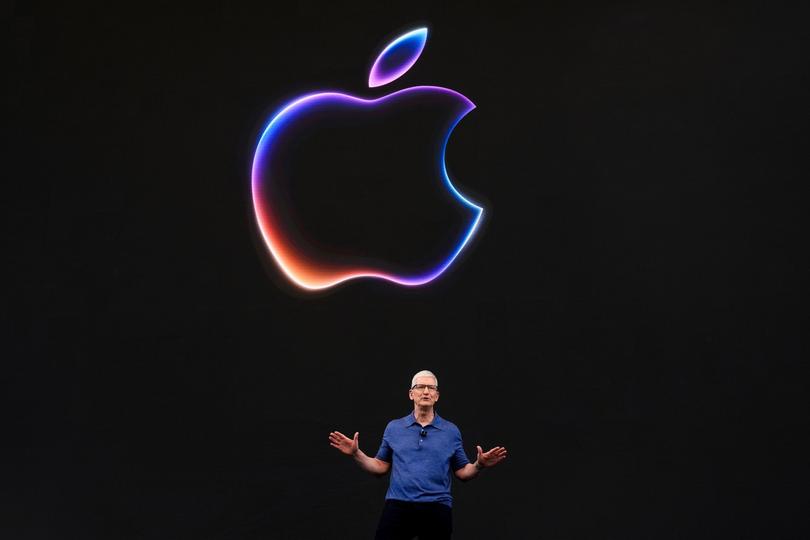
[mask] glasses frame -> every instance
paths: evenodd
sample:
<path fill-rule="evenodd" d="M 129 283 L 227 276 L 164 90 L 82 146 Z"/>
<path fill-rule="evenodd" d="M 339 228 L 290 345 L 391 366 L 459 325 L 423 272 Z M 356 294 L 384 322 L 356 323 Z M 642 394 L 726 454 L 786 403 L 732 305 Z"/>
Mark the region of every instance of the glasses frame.
<path fill-rule="evenodd" d="M 422 390 L 427 389 L 433 392 L 438 392 L 439 390 L 437 385 L 416 384 L 411 387 L 410 390 L 415 391 L 424 391 Z M 419 389 L 418 386 L 422 386 L 424 388 Z"/>

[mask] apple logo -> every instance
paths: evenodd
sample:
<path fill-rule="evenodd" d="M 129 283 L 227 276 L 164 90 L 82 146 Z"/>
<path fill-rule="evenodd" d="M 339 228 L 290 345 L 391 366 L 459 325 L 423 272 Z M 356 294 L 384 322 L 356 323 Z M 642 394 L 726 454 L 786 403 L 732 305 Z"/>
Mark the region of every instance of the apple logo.
<path fill-rule="evenodd" d="M 374 278 L 409 287 L 427 284 L 443 274 L 453 263 L 469 243 L 481 223 L 483 208 L 463 196 L 450 180 L 445 163 L 445 151 L 451 133 L 460 120 L 476 106 L 468 98 L 451 89 L 435 86 L 411 86 L 379 97 L 367 98 L 331 91 L 312 93 L 295 98 L 273 114 L 258 140 L 252 163 L 251 190 L 256 222 L 265 246 L 278 268 L 295 286 L 311 291 L 326 289 L 351 279 Z M 307 143 L 319 137 L 338 145 L 347 131 L 367 121 L 381 123 L 391 130 L 395 116 L 401 124 L 420 112 L 442 120 L 435 122 L 419 122 L 419 126 L 433 132 L 411 138 L 425 143 L 429 164 L 409 174 L 429 180 L 432 190 L 439 189 L 456 211 L 464 213 L 461 223 L 442 252 L 427 263 L 410 268 L 394 270 L 367 257 L 348 257 L 341 251 L 311 240 L 303 233 L 301 219 L 291 208 L 289 192 L 298 185 L 317 182 L 318 189 L 340 190 L 341 182 L 358 177 L 354 172 L 334 169 L 348 166 L 343 162 L 330 168 L 324 163 L 318 171 L 328 170 L 330 178 L 323 178 L 323 172 L 313 173 L 307 166 L 320 163 L 321 156 L 308 154 Z M 390 41 L 377 57 L 369 73 L 368 87 L 378 88 L 398 79 L 413 66 L 424 49 L 427 39 L 427 28 L 417 28 Z M 363 153 L 371 150 L 353 145 L 338 155 L 356 150 L 362 153 L 350 162 L 356 171 L 363 171 Z M 367 182 L 361 189 L 373 189 Z M 409 164 L 407 155 L 400 163 Z M 385 175 L 377 170 L 375 178 Z M 404 111 L 405 115 L 396 116 L 397 111 Z"/>

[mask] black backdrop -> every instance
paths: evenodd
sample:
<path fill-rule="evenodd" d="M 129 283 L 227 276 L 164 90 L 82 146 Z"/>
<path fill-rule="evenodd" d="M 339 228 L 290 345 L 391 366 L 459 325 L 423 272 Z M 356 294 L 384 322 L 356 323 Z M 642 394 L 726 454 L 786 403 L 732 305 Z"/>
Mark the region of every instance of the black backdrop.
<path fill-rule="evenodd" d="M 6 63 L 3 184 L 4 265 L 13 275 L 3 286 L 3 427 L 0 537 L 12 539 L 369 538 L 381 507 L 387 482 L 365 476 L 326 444 L 328 431 L 360 432 L 361 448 L 374 453 L 386 421 L 409 411 L 406 386 L 416 369 L 434 369 L 442 384 L 441 414 L 460 425 L 471 457 L 475 444 L 508 446 L 509 460 L 473 483 L 454 486 L 457 538 L 806 538 L 806 380 L 800 373 L 806 348 L 799 285 L 807 271 L 806 239 L 800 228 L 807 142 L 806 57 L 801 53 L 805 19 L 796 13 L 741 4 L 543 3 L 349 3 L 345 5 L 197 2 L 186 6 L 19 3 L 3 7 Z M 432 83 L 460 90 L 479 106 L 456 128 L 447 161 L 457 185 L 486 203 L 488 219 L 470 251 L 446 276 L 426 288 L 408 290 L 373 281 L 355 282 L 314 298 L 292 292 L 265 259 L 252 218 L 247 179 L 255 139 L 274 108 L 298 93 L 327 88 L 372 96 L 364 84 L 373 55 L 388 38 L 423 22 L 432 29 L 423 57 L 397 86 Z"/>

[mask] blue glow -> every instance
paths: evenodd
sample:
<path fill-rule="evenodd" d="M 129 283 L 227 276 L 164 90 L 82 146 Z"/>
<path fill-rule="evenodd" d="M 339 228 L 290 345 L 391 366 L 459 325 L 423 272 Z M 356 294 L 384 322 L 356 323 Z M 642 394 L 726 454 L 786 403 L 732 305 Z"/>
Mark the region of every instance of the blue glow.
<path fill-rule="evenodd" d="M 368 83 L 370 87 L 379 87 L 399 78 L 413 66 L 421 54 L 425 46 L 428 32 L 427 28 L 419 28 L 400 36 L 386 46 L 375 61 L 370 71 Z M 404 58 L 399 58 L 404 55 Z"/>

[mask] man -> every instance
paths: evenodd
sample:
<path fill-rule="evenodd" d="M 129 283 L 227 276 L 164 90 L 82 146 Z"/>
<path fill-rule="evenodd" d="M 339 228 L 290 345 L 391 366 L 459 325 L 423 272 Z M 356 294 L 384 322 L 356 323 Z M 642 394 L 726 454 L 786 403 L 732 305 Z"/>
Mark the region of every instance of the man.
<path fill-rule="evenodd" d="M 376 540 L 412 539 L 416 535 L 421 539 L 449 539 L 452 531 L 450 479 L 450 470 L 460 480 L 467 481 L 476 477 L 483 468 L 493 467 L 507 456 L 506 448 L 496 447 L 484 453 L 477 445 L 477 461 L 470 463 L 464 451 L 460 431 L 454 424 L 436 414 L 434 407 L 439 398 L 438 381 L 433 373 L 425 370 L 417 373 L 412 380 L 409 397 L 414 403 L 414 412 L 405 417 L 391 421 L 386 427 L 381 445 L 375 457 L 369 457 L 359 449 L 358 432 L 351 439 L 336 430 L 329 435 L 330 445 L 344 454 L 351 456 L 362 469 L 380 477 L 393 469 L 384 509 L 375 536 Z"/>

